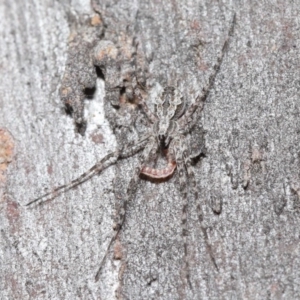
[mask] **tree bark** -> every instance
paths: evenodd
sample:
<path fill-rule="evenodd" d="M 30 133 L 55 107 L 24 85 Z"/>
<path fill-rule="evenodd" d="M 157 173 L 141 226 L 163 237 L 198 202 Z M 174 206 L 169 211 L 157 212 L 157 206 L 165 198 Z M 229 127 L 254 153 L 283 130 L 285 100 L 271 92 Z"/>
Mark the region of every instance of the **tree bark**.
<path fill-rule="evenodd" d="M 0 240 L 0 275 L 1 299 L 300 299 L 299 219 L 300 173 L 299 131 L 300 49 L 299 29 L 300 19 L 300 1 L 254 1 L 218 2 L 201 0 L 189 1 L 100 1 L 92 5 L 87 1 L 3 1 L 0 5 L 1 34 L 0 141 Z M 222 63 L 199 120 L 205 131 L 206 156 L 193 165 L 200 199 L 189 196 L 188 219 L 188 238 L 189 283 L 185 284 L 183 273 L 184 248 L 181 224 L 183 202 L 176 172 L 170 180 L 160 183 L 140 180 L 135 197 L 127 205 L 126 221 L 105 262 L 98 283 L 94 278 L 112 235 L 116 207 L 124 194 L 133 171 L 139 160 L 139 155 L 121 161 L 83 184 L 42 205 L 26 208 L 26 203 L 57 186 L 69 182 L 87 170 L 108 153 L 127 143 L 124 132 L 130 141 L 138 136 L 139 122 L 132 122 L 139 113 L 135 103 L 121 97 L 121 106 L 118 110 L 102 98 L 109 83 L 108 76 L 98 77 L 94 94 L 85 103 L 86 130 L 84 135 L 78 133 L 73 119 L 65 113 L 59 94 L 68 54 L 68 42 L 76 31 L 84 30 L 81 20 L 100 16 L 106 33 L 94 39 L 109 39 L 124 52 L 127 39 L 137 40 L 139 51 L 136 55 L 146 82 L 145 95 L 152 110 L 156 91 L 168 85 L 177 85 L 190 105 L 208 82 L 227 36 L 235 12 L 236 24 Z M 197 204 L 202 205 L 205 231 L 201 230 L 197 212 Z M 113 80 L 119 87 L 123 74 Z M 122 38 L 123 30 L 126 37 L 122 48 Z"/>

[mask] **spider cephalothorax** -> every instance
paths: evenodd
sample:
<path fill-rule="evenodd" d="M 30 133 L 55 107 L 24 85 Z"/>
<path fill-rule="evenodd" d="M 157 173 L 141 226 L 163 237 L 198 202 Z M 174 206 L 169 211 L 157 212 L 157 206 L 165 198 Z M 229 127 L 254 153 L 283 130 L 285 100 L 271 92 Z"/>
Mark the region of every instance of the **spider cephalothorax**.
<path fill-rule="evenodd" d="M 163 92 L 161 96 L 157 100 L 155 106 L 156 115 L 157 119 L 156 123 L 154 125 L 154 134 L 156 134 L 160 143 L 162 147 L 168 147 L 173 134 L 177 131 L 178 127 L 176 120 L 183 114 L 185 106 L 184 103 L 183 98 L 174 87 L 166 87 Z"/>
<path fill-rule="evenodd" d="M 161 169 L 144 166 L 141 170 L 141 174 L 149 178 L 162 179 L 170 177 L 174 172 L 176 168 L 176 156 L 174 146 L 175 145 L 173 141 L 180 135 L 180 124 L 177 122 L 184 113 L 186 105 L 184 99 L 178 90 L 177 91 L 174 87 L 168 86 L 163 91 L 160 97 L 156 98 L 155 109 L 155 114 L 151 114 L 150 110 L 147 108 L 145 103 L 142 103 L 144 110 L 148 116 L 149 120 L 153 123 L 152 136 L 157 142 L 157 148 L 160 148 L 160 153 L 165 154 L 168 163 L 166 167 Z M 153 153 L 158 149 L 153 148 Z"/>

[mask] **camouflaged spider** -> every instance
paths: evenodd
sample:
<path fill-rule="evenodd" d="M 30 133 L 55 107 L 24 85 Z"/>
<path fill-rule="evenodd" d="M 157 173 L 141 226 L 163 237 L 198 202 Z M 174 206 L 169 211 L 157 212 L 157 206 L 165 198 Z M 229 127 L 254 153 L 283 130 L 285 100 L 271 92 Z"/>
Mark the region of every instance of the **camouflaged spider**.
<path fill-rule="evenodd" d="M 137 188 L 140 177 L 142 175 L 151 179 L 166 179 L 172 175 L 177 168 L 179 176 L 180 189 L 183 199 L 182 228 L 184 243 L 185 262 L 186 268 L 188 268 L 187 255 L 187 225 L 188 185 L 185 176 L 185 170 L 187 175 L 187 179 L 191 181 L 190 185 L 195 199 L 198 200 L 198 193 L 195 176 L 191 163 L 194 157 L 186 145 L 186 137 L 192 130 L 198 121 L 206 99 L 212 87 L 223 60 L 228 44 L 229 37 L 232 33 L 234 24 L 234 18 L 229 33 L 225 41 L 220 55 L 214 67 L 214 72 L 210 77 L 207 85 L 202 91 L 202 95 L 197 97 L 190 107 L 186 108 L 186 103 L 184 99 L 174 87 L 166 87 L 155 103 L 155 114 L 150 110 L 140 94 L 135 95 L 138 97 L 140 107 L 147 117 L 152 126 L 148 133 L 146 134 L 136 142 L 129 145 L 123 149 L 110 153 L 97 163 L 93 167 L 76 179 L 67 184 L 60 186 L 36 199 L 28 203 L 27 206 L 36 203 L 42 203 L 46 200 L 53 200 L 59 193 L 67 191 L 76 186 L 86 181 L 95 175 L 98 174 L 111 165 L 116 164 L 118 160 L 130 157 L 143 150 L 139 165 L 134 169 L 134 173 L 129 183 L 127 190 L 127 196 L 123 199 L 122 206 L 118 212 L 118 219 L 114 227 L 115 232 L 110 241 L 97 273 L 95 279 L 98 280 L 103 265 L 112 244 L 117 238 L 125 221 L 126 215 L 126 207 L 129 200 L 133 198 Z M 165 168 L 160 169 L 149 167 L 147 164 L 156 158 L 158 150 L 162 150 L 161 153 L 165 153 L 167 164 Z M 203 215 L 201 205 L 197 204 L 198 218 L 202 223 Z M 199 155 L 203 149 L 199 149 Z"/>

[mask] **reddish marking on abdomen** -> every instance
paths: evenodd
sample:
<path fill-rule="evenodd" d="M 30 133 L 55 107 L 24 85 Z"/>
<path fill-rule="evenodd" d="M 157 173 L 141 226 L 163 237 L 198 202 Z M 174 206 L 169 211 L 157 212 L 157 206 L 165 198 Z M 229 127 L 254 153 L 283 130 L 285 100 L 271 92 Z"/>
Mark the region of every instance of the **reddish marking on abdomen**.
<path fill-rule="evenodd" d="M 174 161 L 169 161 L 167 167 L 162 169 L 158 169 L 149 167 L 146 166 L 142 168 L 141 173 L 142 174 L 148 177 L 156 179 L 164 179 L 172 175 L 174 172 L 176 168 L 176 162 Z"/>

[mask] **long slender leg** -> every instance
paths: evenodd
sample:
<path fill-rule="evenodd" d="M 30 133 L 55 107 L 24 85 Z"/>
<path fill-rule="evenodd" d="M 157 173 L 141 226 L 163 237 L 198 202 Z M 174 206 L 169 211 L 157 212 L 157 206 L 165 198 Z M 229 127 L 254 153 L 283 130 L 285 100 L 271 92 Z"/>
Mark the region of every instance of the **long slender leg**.
<path fill-rule="evenodd" d="M 181 134 L 186 134 L 189 132 L 190 132 L 197 122 L 199 122 L 200 117 L 200 113 L 202 112 L 204 105 L 204 99 L 201 100 L 199 96 L 198 96 L 195 101 L 195 103 L 191 105 L 189 109 L 191 109 L 190 115 L 185 117 L 184 119 L 181 119 L 178 121 L 180 130 L 179 130 Z M 194 104 L 198 103 L 197 104 L 197 105 Z M 195 114 L 193 113 L 196 112 Z"/>
<path fill-rule="evenodd" d="M 146 115 L 148 119 L 149 119 L 152 124 L 154 124 L 158 119 L 152 112 L 149 108 L 146 103 L 142 97 L 140 93 L 137 93 L 137 96 L 139 100 L 139 104 L 142 109 L 142 110 Z"/>
<path fill-rule="evenodd" d="M 149 135 L 144 135 L 146 136 L 141 137 L 137 143 L 131 143 L 125 148 L 127 149 L 122 149 L 122 150 L 119 155 L 119 158 L 122 159 L 130 157 L 134 155 L 138 152 L 144 148 L 145 148 L 147 141 L 148 143 Z"/>
<path fill-rule="evenodd" d="M 216 77 L 219 71 L 228 48 L 230 38 L 233 34 L 234 28 L 236 21 L 236 15 L 234 14 L 227 37 L 224 43 L 220 54 L 218 58 L 216 63 L 213 68 L 214 72 L 210 75 L 207 86 L 203 88 L 202 93 L 202 95 L 197 97 L 194 103 L 190 106 L 186 112 L 178 121 L 180 128 L 184 128 L 191 120 L 192 115 L 197 111 L 197 115 L 195 119 L 197 120 L 199 115 L 202 110 L 203 106 L 203 104 L 208 96 L 210 91 L 214 84 L 215 80 Z"/>
<path fill-rule="evenodd" d="M 188 152 L 185 148 L 183 155 L 184 155 L 184 160 L 189 179 L 190 184 L 189 186 L 193 193 L 195 201 L 197 202 L 197 210 L 198 218 L 204 238 L 206 246 L 207 252 L 208 252 L 213 263 L 217 270 L 218 270 L 218 266 L 217 265 L 210 245 L 208 241 L 208 237 L 207 233 L 206 228 L 203 224 L 203 216 L 204 216 L 202 208 L 200 203 L 199 202 L 199 198 L 195 174 L 191 165 L 191 158 L 192 157 L 188 156 Z"/>
<path fill-rule="evenodd" d="M 39 203 L 40 204 L 46 201 L 50 201 L 57 197 L 58 195 L 71 189 L 81 184 L 102 171 L 108 167 L 116 163 L 119 158 L 121 159 L 126 158 L 132 156 L 139 151 L 144 148 L 145 144 L 147 141 L 148 137 L 146 137 L 139 141 L 136 145 L 132 145 L 128 147 L 125 151 L 120 152 L 118 151 L 110 153 L 102 159 L 86 172 L 74 180 L 67 184 L 62 185 L 47 193 L 37 198 L 26 204 L 27 207 L 35 203 Z"/>
<path fill-rule="evenodd" d="M 105 254 L 102 259 L 98 270 L 95 277 L 95 281 L 98 281 L 100 276 L 103 265 L 109 252 L 110 248 L 113 243 L 117 238 L 121 230 L 126 218 L 126 209 L 129 201 L 133 200 L 138 185 L 139 177 L 141 171 L 146 161 L 156 154 L 157 148 L 157 143 L 154 137 L 150 137 L 149 141 L 144 150 L 139 164 L 134 170 L 134 174 L 129 183 L 127 190 L 126 197 L 125 197 L 121 207 L 117 213 L 118 215 L 118 219 L 114 228 L 115 232 L 109 243 Z"/>
<path fill-rule="evenodd" d="M 175 156 L 179 178 L 180 190 L 183 199 L 182 218 L 181 217 L 182 232 L 184 247 L 184 266 L 183 273 L 184 271 L 183 277 L 191 287 L 191 284 L 189 276 L 188 250 L 187 235 L 188 237 L 187 222 L 188 197 L 187 183 L 186 178 L 186 173 L 184 169 L 184 162 L 183 157 L 184 147 L 180 140 L 184 141 L 182 137 L 177 138 L 170 146 L 170 155 L 175 155 Z"/>

